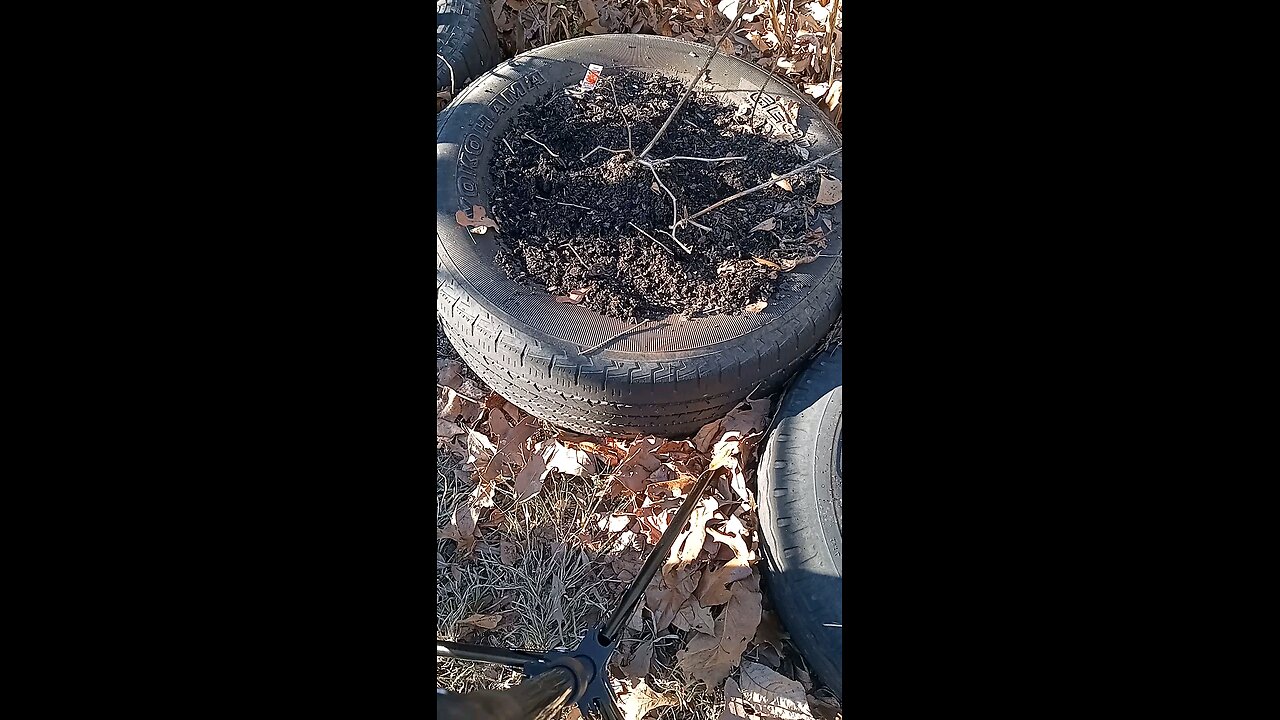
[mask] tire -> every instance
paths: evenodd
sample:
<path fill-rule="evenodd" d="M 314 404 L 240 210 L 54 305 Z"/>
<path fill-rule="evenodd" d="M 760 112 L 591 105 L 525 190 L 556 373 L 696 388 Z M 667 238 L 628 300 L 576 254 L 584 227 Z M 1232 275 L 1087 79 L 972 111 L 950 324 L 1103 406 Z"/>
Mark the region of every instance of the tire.
<path fill-rule="evenodd" d="M 437 92 L 451 89 L 455 96 L 468 84 L 501 61 L 502 55 L 497 33 L 489 3 L 478 0 L 436 0 L 437 24 L 437 53 L 444 58 L 437 57 Z"/>
<path fill-rule="evenodd" d="M 439 118 L 437 137 L 437 313 L 446 334 L 466 363 L 494 390 L 528 412 L 561 427 L 597 436 L 651 434 L 675 438 L 692 435 L 708 422 L 723 416 L 750 394 L 761 396 L 773 391 L 798 369 L 803 358 L 823 337 L 841 311 L 841 203 L 832 208 L 834 228 L 822 257 L 789 273 L 765 310 L 757 314 L 723 315 L 682 321 L 676 316 L 636 327 L 577 305 L 556 303 L 548 293 L 512 282 L 494 263 L 498 232 L 472 235 L 456 223 L 455 212 L 477 205 L 490 207 L 488 165 L 494 146 L 520 108 L 582 78 L 587 64 L 601 64 L 606 75 L 617 66 L 658 69 L 688 82 L 704 63 L 708 47 L 657 36 L 605 35 L 566 40 L 519 55 L 472 83 Z M 761 108 L 814 156 L 839 148 L 840 135 L 808 98 L 774 79 L 765 92 Z M 710 67 L 710 81 L 723 88 L 746 88 L 723 95 L 731 102 L 743 101 L 769 78 L 763 69 L 735 58 L 716 56 Z M 792 126 L 780 107 L 782 100 L 799 102 L 798 118 Z M 840 155 L 830 160 L 833 175 L 841 177 Z"/>
<path fill-rule="evenodd" d="M 784 627 L 816 676 L 842 700 L 842 691 L 842 351 L 840 347 L 820 354 L 811 366 L 800 374 L 781 400 L 777 422 L 761 456 L 758 472 L 758 515 L 765 565 L 766 586 Z"/>

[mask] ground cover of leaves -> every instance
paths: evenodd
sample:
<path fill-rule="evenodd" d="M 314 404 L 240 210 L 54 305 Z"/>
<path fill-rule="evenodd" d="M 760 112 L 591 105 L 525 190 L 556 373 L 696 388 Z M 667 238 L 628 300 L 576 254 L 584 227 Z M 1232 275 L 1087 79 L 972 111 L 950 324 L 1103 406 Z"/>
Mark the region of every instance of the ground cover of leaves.
<path fill-rule="evenodd" d="M 771 398 L 752 399 L 686 441 L 660 438 L 592 438 L 559 430 L 525 413 L 466 373 L 463 364 L 437 352 L 437 465 L 436 628 L 438 639 L 538 650 L 572 646 L 583 632 L 606 618 L 672 518 L 686 492 L 703 472 L 713 474 L 711 485 L 627 624 L 609 672 L 627 720 L 792 720 L 841 718 L 840 706 L 810 673 L 780 626 L 762 586 L 753 484 L 758 447 L 769 421 Z M 451 691 L 509 687 L 520 680 L 517 672 L 494 666 L 437 657 L 437 685 Z M 577 709 L 568 709 L 560 717 L 578 718 Z"/>
<path fill-rule="evenodd" d="M 727 25 L 726 13 L 742 12 L 741 26 L 720 44 L 720 51 L 759 65 L 812 97 L 837 125 L 842 128 L 843 103 L 842 0 L 765 0 L 761 2 L 739 2 L 735 0 L 488 0 L 506 57 L 560 40 L 587 35 L 611 33 L 653 34 L 696 42 L 714 43 Z M 438 110 L 451 97 L 448 89 L 437 95 Z"/>

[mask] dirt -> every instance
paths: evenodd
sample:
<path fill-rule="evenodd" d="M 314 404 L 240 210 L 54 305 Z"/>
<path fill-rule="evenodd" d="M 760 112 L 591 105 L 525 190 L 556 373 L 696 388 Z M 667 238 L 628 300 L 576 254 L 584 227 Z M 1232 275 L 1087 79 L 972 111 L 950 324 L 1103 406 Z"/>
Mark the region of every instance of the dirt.
<path fill-rule="evenodd" d="M 635 155 L 640 153 L 671 112 L 685 88 L 683 82 L 663 76 L 616 69 L 589 92 L 557 90 L 522 111 L 498 143 L 490 169 L 492 185 L 490 214 L 497 220 L 500 250 L 495 261 L 512 279 L 538 285 L 557 297 L 633 323 L 678 314 L 688 317 L 745 311 L 770 297 L 777 286 L 781 269 L 819 254 L 830 232 L 830 216 L 813 203 L 820 183 L 813 169 L 790 179 L 791 191 L 774 185 L 698 217 L 675 232 L 689 253 L 667 233 L 673 224 L 673 194 L 681 218 L 808 162 L 791 138 L 776 138 L 760 109 L 727 104 L 717 92 L 695 92 L 645 160 L 654 163 L 673 156 L 747 158 L 714 162 L 674 160 L 650 170 L 628 152 L 628 122 Z M 772 217 L 774 228 L 752 230 Z"/>

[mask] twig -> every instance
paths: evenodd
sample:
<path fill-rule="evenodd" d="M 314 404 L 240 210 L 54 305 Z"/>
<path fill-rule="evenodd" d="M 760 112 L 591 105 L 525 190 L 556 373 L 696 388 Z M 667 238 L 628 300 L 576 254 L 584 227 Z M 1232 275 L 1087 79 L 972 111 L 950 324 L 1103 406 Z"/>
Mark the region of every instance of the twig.
<path fill-rule="evenodd" d="M 632 222 L 629 222 L 630 225 L 654 242 L 674 256 L 676 255 L 673 251 L 641 228 Z"/>
<path fill-rule="evenodd" d="M 683 249 L 689 254 L 692 254 L 692 250 L 682 242 L 675 236 L 673 232 L 664 230 L 659 232 L 665 233 L 672 237 L 673 240 Z"/>
<path fill-rule="evenodd" d="M 651 320 L 645 320 L 622 331 L 596 345 L 581 351 L 579 354 L 584 355 L 599 349 L 611 342 L 631 332 L 644 325 L 648 324 Z"/>
<path fill-rule="evenodd" d="M 794 169 L 780 176 L 772 178 L 756 186 L 723 199 L 689 216 L 685 222 L 709 212 L 740 198 L 766 188 L 782 180 L 796 175 L 817 165 L 823 161 L 841 152 L 843 148 L 839 148 L 804 165 Z"/>
<path fill-rule="evenodd" d="M 756 94 L 756 96 L 752 106 L 750 114 L 747 120 L 748 126 L 750 125 L 757 107 L 764 91 L 768 83 L 772 78 L 772 72 L 769 71 L 760 89 Z"/>
<path fill-rule="evenodd" d="M 617 154 L 624 154 L 630 151 L 626 150 L 615 150 L 602 146 L 597 146 L 594 149 L 580 158 L 583 161 L 599 150 L 605 150 Z"/>
<path fill-rule="evenodd" d="M 675 160 L 689 160 L 707 162 L 709 163 L 714 162 L 736 160 L 747 160 L 747 156 L 734 156 L 715 158 L 706 158 L 686 156 L 674 156 L 653 161 L 641 161 L 642 164 L 650 165 L 656 167 Z"/>
<path fill-rule="evenodd" d="M 721 36 L 717 39 L 701 69 L 694 77 L 661 127 L 638 157 L 643 158 L 650 152 L 656 143 L 660 139 L 692 93 L 694 87 L 707 71 L 713 59 L 719 51 L 719 45 L 737 26 L 741 16 L 739 12 L 734 18 Z"/>
<path fill-rule="evenodd" d="M 529 133 L 525 132 L 523 136 L 534 142 L 542 147 L 554 158 L 558 160 L 563 164 L 563 160 L 561 160 L 559 155 L 555 153 L 547 146 L 535 138 Z"/>
<path fill-rule="evenodd" d="M 445 58 L 440 53 L 436 53 L 438 58 L 444 62 L 449 69 L 450 75 L 450 95 L 452 99 L 456 94 L 454 76 L 454 71 L 449 61 Z"/>
<path fill-rule="evenodd" d="M 586 261 L 582 259 L 580 255 L 577 251 L 572 244 L 567 244 L 562 247 L 566 247 L 571 250 L 575 256 L 582 264 L 584 270 L 588 268 Z"/>
<path fill-rule="evenodd" d="M 635 153 L 632 141 L 631 124 L 622 111 L 614 88 L 614 82 L 610 82 L 609 85 L 616 109 L 624 121 L 626 127 L 628 138 L 628 149 L 634 158 Z"/>
<path fill-rule="evenodd" d="M 650 164 L 649 168 L 658 183 L 667 193 L 671 197 L 673 204 L 673 222 L 671 228 L 672 232 L 670 233 L 677 243 L 684 247 L 689 254 L 692 252 L 678 240 L 673 233 L 676 226 L 678 215 L 677 202 L 674 196 L 668 188 L 663 184 L 654 167 Z"/>
<path fill-rule="evenodd" d="M 691 220 L 686 217 L 685 222 L 703 230 L 709 232 L 713 230 L 711 228 Z"/>
<path fill-rule="evenodd" d="M 517 154 L 504 136 L 502 140 L 506 146 L 513 156 Z"/>
<path fill-rule="evenodd" d="M 561 205 L 579 208 L 590 211 L 592 208 L 572 203 L 568 203 L 557 201 L 547 198 L 542 197 L 535 194 L 535 198 L 546 201 L 555 203 Z"/>

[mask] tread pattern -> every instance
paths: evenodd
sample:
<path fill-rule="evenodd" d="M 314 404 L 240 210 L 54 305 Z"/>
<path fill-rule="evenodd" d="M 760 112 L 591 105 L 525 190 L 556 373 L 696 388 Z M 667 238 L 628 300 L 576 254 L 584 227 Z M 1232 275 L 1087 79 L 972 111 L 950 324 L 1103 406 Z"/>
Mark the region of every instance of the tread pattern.
<path fill-rule="evenodd" d="M 448 65 L 437 57 L 437 91 L 449 89 L 451 84 L 449 65 L 453 70 L 453 84 L 456 96 L 466 85 L 502 61 L 502 54 L 494 21 L 488 4 L 477 0 L 436 0 L 437 22 L 437 44 L 436 51 L 448 61 Z"/>
<path fill-rule="evenodd" d="M 832 455 L 842 426 L 841 347 L 821 354 L 808 369 L 802 372 L 782 399 L 776 425 L 762 453 L 757 474 L 759 520 L 767 586 L 784 625 L 817 677 L 842 699 L 842 530 L 832 496 L 837 481 L 832 472 Z"/>

